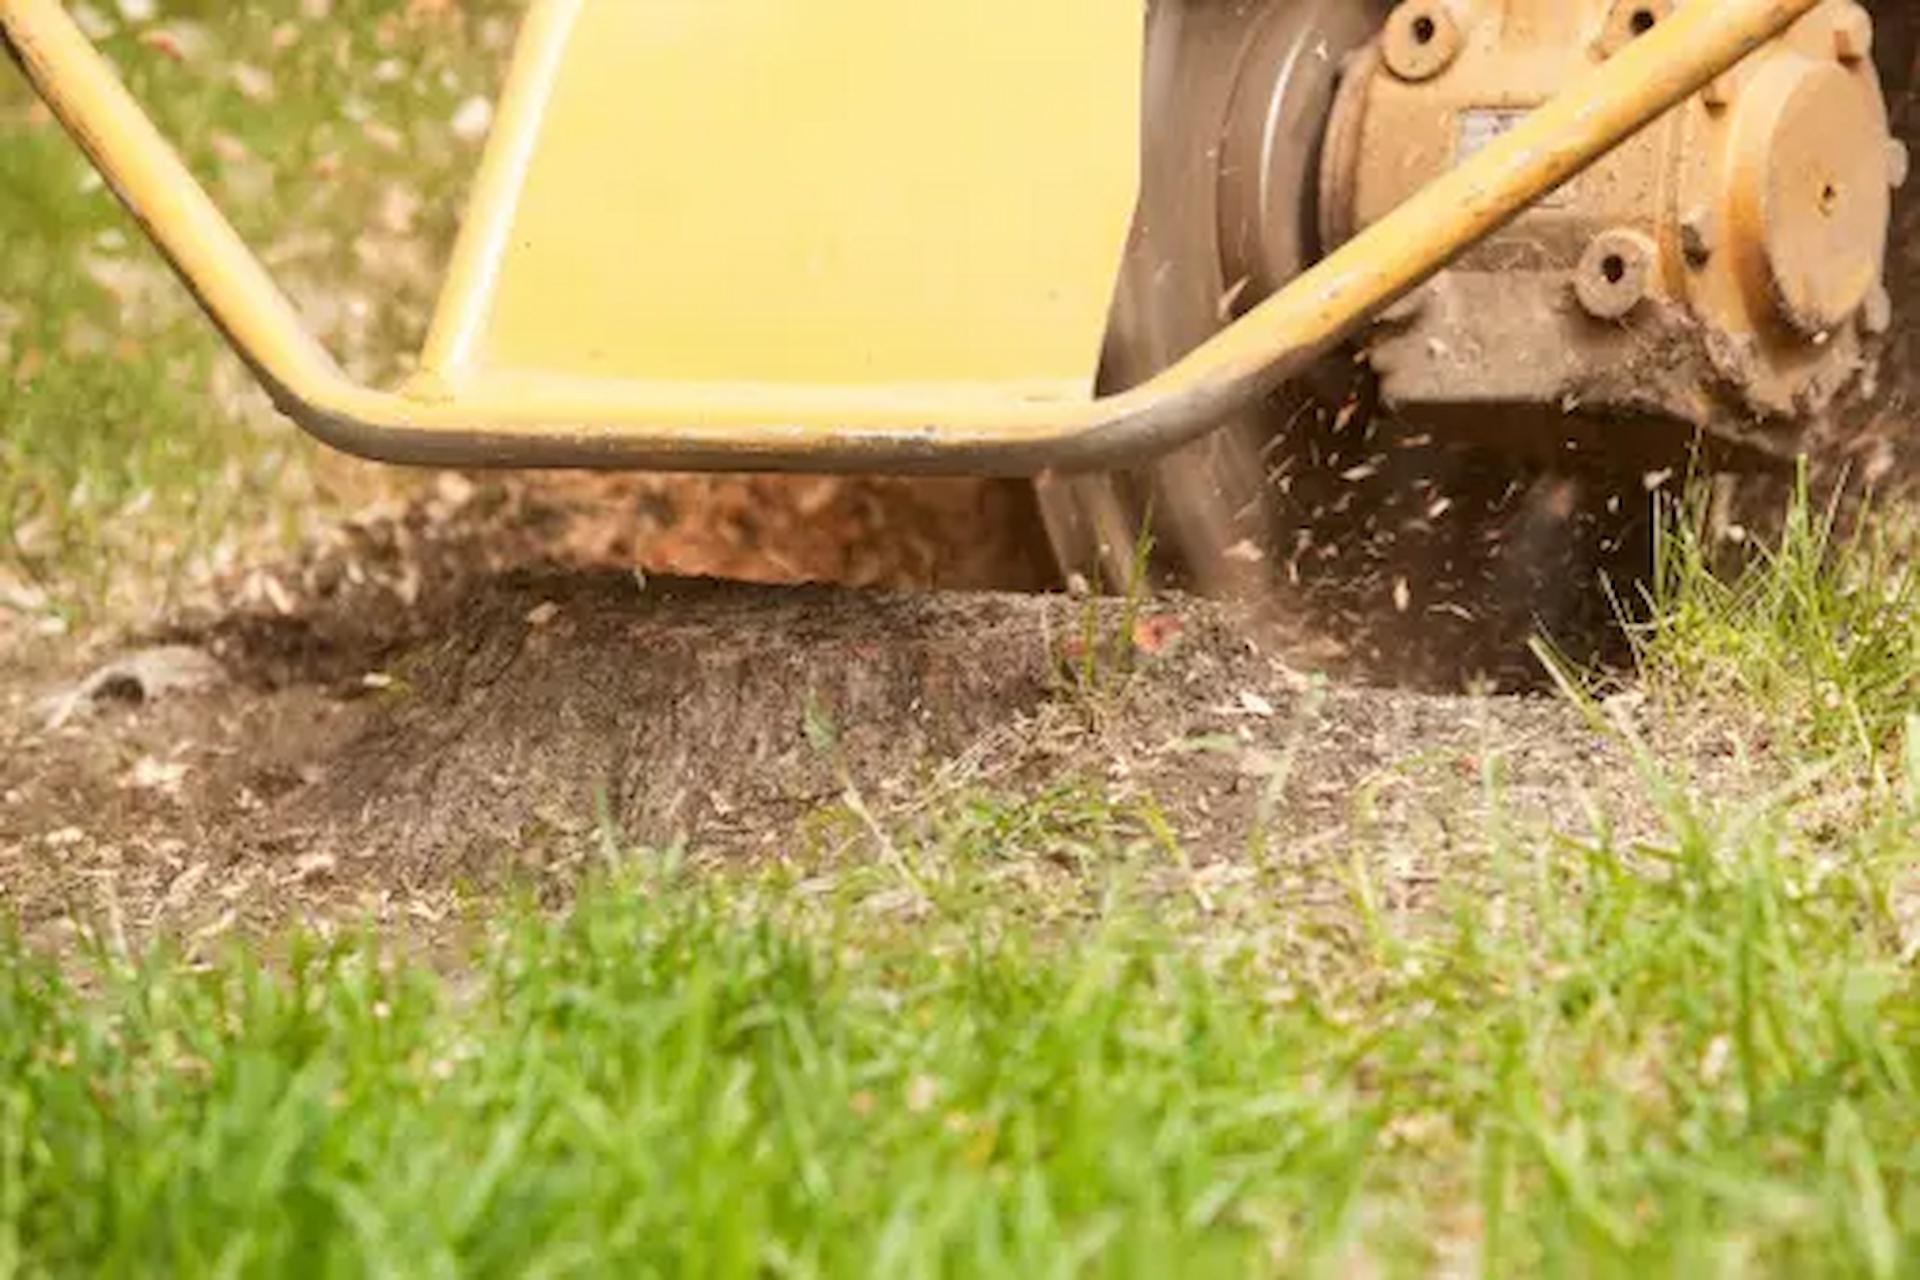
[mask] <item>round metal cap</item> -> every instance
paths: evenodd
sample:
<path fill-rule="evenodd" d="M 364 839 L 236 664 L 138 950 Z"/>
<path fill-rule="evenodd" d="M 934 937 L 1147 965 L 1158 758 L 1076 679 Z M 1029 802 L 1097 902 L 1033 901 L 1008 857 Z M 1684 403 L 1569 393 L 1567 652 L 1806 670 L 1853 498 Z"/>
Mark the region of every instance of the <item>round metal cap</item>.
<path fill-rule="evenodd" d="M 1788 324 L 1810 336 L 1829 332 L 1858 311 L 1882 277 L 1891 213 L 1885 126 L 1851 72 L 1836 62 L 1797 58 L 1780 60 L 1758 76 L 1740 101 L 1734 160 L 1737 231 L 1772 303 Z"/>

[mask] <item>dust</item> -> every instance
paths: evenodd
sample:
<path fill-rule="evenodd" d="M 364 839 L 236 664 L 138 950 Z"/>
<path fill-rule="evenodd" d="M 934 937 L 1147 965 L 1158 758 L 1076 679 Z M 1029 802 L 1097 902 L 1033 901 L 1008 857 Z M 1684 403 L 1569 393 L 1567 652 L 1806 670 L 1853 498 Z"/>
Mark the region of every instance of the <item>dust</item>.
<path fill-rule="evenodd" d="M 1615 666 L 1630 659 L 1618 602 L 1632 599 L 1652 560 L 1655 503 L 1647 475 L 1640 470 L 1545 469 L 1362 410 L 1350 413 L 1308 411 L 1269 456 L 1274 584 L 1261 603 L 1272 624 L 1333 646 L 1325 665 L 1346 680 L 1444 694 L 1469 689 L 1541 690 L 1544 678 L 1528 644 L 1543 636 L 1579 665 Z"/>

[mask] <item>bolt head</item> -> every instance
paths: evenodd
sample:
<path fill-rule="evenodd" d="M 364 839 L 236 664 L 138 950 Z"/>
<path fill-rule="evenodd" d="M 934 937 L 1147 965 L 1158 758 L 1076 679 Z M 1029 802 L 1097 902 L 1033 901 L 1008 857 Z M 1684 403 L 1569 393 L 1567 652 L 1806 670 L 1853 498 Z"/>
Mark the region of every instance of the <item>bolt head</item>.
<path fill-rule="evenodd" d="M 1701 91 L 1701 99 L 1705 106 L 1716 112 L 1722 111 L 1730 105 L 1735 95 L 1736 87 L 1735 77 L 1730 73 L 1723 73 L 1707 83 Z"/>
<path fill-rule="evenodd" d="M 1833 36 L 1835 52 L 1841 61 L 1850 64 L 1862 62 L 1871 57 L 1875 32 L 1873 22 L 1868 12 L 1858 4 L 1849 4 L 1833 18 Z"/>
<path fill-rule="evenodd" d="M 1615 0 L 1598 40 L 1596 50 L 1603 57 L 1610 57 L 1670 17 L 1675 6 L 1675 0 Z"/>
<path fill-rule="evenodd" d="M 1910 150 L 1904 141 L 1897 139 L 1890 139 L 1887 144 L 1888 181 L 1891 188 L 1898 190 L 1905 186 L 1911 174 L 1912 163 Z"/>
<path fill-rule="evenodd" d="M 1438 75 L 1454 62 L 1464 46 L 1464 36 L 1449 8 L 1438 0 L 1405 0 L 1389 16 L 1381 37 L 1383 60 L 1390 71 L 1399 78 L 1411 82 L 1422 82 Z"/>
<path fill-rule="evenodd" d="M 1655 282 L 1657 250 L 1653 240 L 1638 231 L 1624 228 L 1606 231 L 1592 240 L 1573 276 L 1574 293 L 1584 309 L 1597 320 L 1624 321 L 1647 297 Z"/>

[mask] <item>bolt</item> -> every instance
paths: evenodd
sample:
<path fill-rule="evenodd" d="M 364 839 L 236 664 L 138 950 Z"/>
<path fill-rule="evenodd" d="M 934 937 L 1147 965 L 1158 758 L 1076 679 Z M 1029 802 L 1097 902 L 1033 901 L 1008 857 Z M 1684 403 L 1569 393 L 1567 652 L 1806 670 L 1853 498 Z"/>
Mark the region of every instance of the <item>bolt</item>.
<path fill-rule="evenodd" d="M 1462 32 L 1446 6 L 1419 0 L 1405 0 L 1389 17 L 1381 42 L 1383 57 L 1390 71 L 1403 80 L 1421 82 L 1440 74 L 1457 58 L 1463 46 Z"/>
<path fill-rule="evenodd" d="M 1886 147 L 1888 178 L 1890 186 L 1897 191 L 1905 186 L 1910 177 L 1912 164 L 1910 151 L 1906 143 L 1898 139 L 1890 139 Z"/>
<path fill-rule="evenodd" d="M 1701 92 L 1702 101 L 1710 110 L 1718 112 L 1726 108 L 1731 102 L 1734 95 L 1735 81 L 1731 74 L 1722 74 L 1709 81 Z"/>
<path fill-rule="evenodd" d="M 1636 39 L 1650 32 L 1670 14 L 1673 0 L 1615 0 L 1597 44 L 1597 52 L 1603 57 L 1610 57 Z"/>
<path fill-rule="evenodd" d="M 1582 306 L 1596 319 L 1615 321 L 1623 320 L 1644 301 L 1652 285 L 1657 251 L 1653 241 L 1636 230 L 1614 229 L 1597 236 L 1588 247 L 1574 276 L 1575 293 Z"/>
<path fill-rule="evenodd" d="M 1841 61 L 1850 64 L 1862 62 L 1871 56 L 1874 39 L 1874 25 L 1868 12 L 1857 4 L 1850 4 L 1832 19 L 1835 52 Z"/>
<path fill-rule="evenodd" d="M 1713 212 L 1706 205 L 1692 207 L 1684 216 L 1681 223 L 1681 238 L 1683 251 L 1689 262 L 1697 268 L 1705 265 L 1711 258 L 1715 250 L 1717 238 Z"/>
<path fill-rule="evenodd" d="M 1894 304 L 1889 291 L 1882 285 L 1876 285 L 1868 296 L 1862 307 L 1860 315 L 1861 326 L 1869 336 L 1884 336 L 1892 327 Z"/>

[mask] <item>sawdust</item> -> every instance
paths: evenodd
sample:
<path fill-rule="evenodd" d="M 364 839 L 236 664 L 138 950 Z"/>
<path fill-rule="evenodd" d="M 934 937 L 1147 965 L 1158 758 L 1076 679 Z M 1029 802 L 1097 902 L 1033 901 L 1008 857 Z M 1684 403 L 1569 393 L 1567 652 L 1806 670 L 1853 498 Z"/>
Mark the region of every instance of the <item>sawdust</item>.
<path fill-rule="evenodd" d="M 1332 878 L 1357 840 L 1396 851 L 1397 893 L 1417 894 L 1486 833 L 1488 805 L 1542 825 L 1563 815 L 1570 786 L 1632 794 L 1630 764 L 1563 703 L 1540 697 L 1442 695 L 1333 685 L 1303 671 L 1288 641 L 1242 609 L 1181 599 L 1137 603 L 1052 596 L 764 588 L 578 568 L 514 516 L 531 497 L 492 505 L 468 494 L 456 509 L 349 531 L 265 572 L 279 590 L 181 616 L 128 644 L 185 646 L 225 674 L 147 701 L 102 699 L 83 716 L 48 718 L 46 700 L 88 674 L 66 653 L 13 654 L 0 694 L 0 902 L 32 939 L 56 947 L 93 928 L 136 944 L 161 935 L 201 948 L 301 921 L 328 926 L 362 920 L 433 939 L 460 928 L 472 909 L 507 891 L 559 896 L 609 849 L 678 844 L 713 858 L 779 858 L 852 787 L 882 816 L 955 768 L 1010 791 L 1087 778 L 1119 795 L 1152 797 L 1210 891 L 1228 892 L 1258 865 Z"/>

